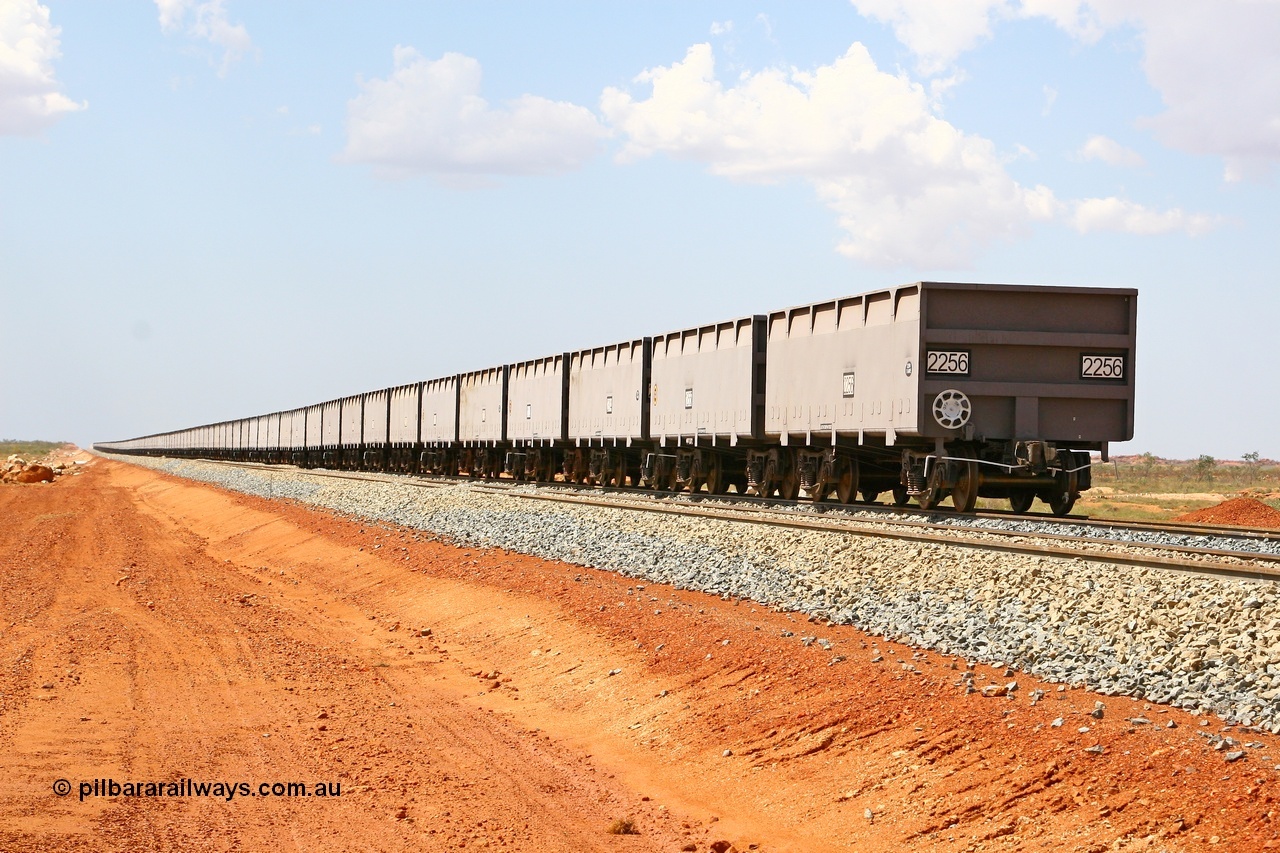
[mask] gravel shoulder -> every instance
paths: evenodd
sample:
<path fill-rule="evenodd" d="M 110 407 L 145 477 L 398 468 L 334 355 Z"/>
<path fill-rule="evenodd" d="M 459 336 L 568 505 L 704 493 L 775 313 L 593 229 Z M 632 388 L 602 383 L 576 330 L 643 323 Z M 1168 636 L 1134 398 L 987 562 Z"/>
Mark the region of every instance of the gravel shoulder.
<path fill-rule="evenodd" d="M 1279 843 L 1273 827 L 1280 739 L 1167 706 L 1059 685 L 735 597 L 715 595 L 612 570 L 550 561 L 482 544 L 454 547 L 406 525 L 373 523 L 289 502 L 229 493 L 104 460 L 76 479 L 48 487 L 0 489 L 0 517 L 13 534 L 0 541 L 1 624 L 0 849 L 337 849 L 706 850 L 722 839 L 742 850 L 1055 849 L 1259 849 Z M 343 779 L 341 801 L 58 800 L 51 781 L 128 776 Z M 550 519 L 519 518 L 597 566 L 671 530 L 639 531 L 598 519 L 592 533 Z M 675 531 L 690 546 L 658 571 L 716 571 L 771 583 L 725 549 L 719 532 Z M 927 552 L 875 555 L 906 576 L 897 586 L 920 590 Z M 459 517 L 480 544 L 495 529 L 493 515 Z M 609 836 L 609 821 L 633 816 L 640 836 Z M 760 562 L 796 560 L 777 542 Z M 593 551 L 596 536 L 615 541 L 614 551 Z"/>
<path fill-rule="evenodd" d="M 913 646 L 1025 672 L 1047 680 L 1215 714 L 1224 720 L 1280 733 L 1280 595 L 1271 581 L 1244 581 L 1064 558 L 1004 554 L 956 546 L 896 541 L 838 533 L 797 531 L 735 522 L 534 501 L 459 485 L 423 489 L 389 477 L 384 483 L 328 478 L 288 469 L 250 469 L 204 462 L 142 459 L 148 465 L 250 494 L 290 498 L 357 517 L 377 519 L 432 533 L 454 542 L 506 549 L 718 595 L 746 598 L 764 605 L 848 625 Z"/>

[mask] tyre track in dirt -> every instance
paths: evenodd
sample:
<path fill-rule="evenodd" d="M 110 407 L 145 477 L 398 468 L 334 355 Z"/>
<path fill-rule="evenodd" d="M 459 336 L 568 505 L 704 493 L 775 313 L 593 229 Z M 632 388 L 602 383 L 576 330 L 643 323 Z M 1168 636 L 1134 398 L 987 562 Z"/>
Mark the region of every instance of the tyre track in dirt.
<path fill-rule="evenodd" d="M 603 827 L 630 808 L 629 792 L 594 780 L 581 754 L 568 753 L 481 709 L 458 704 L 456 689 L 423 692 L 413 682 L 432 680 L 429 638 L 419 645 L 422 664 L 389 659 L 364 615 L 301 584 L 286 591 L 292 577 L 210 556 L 204 539 L 160 513 L 139 512 L 134 490 L 104 483 L 105 469 L 62 487 L 0 493 L 5 532 L 0 557 L 4 570 L 4 710 L 0 718 L 0 850 L 456 849 L 463 843 L 520 849 L 606 850 L 617 846 Z M 87 799 L 54 797 L 50 784 L 59 777 L 78 782 L 103 777 L 125 780 L 336 781 L 343 785 L 340 799 L 210 798 Z M 64 509 L 54 517 L 23 503 L 47 501 Z M 652 831 L 635 849 L 653 849 L 664 837 Z"/>

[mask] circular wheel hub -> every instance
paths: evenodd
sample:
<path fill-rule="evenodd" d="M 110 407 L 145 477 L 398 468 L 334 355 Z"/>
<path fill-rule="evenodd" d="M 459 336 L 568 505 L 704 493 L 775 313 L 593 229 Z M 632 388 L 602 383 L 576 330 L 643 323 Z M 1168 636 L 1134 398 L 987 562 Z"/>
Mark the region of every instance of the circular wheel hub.
<path fill-rule="evenodd" d="M 958 429 L 968 422 L 972 412 L 972 406 L 968 398 L 963 392 L 953 389 L 949 389 L 941 392 L 936 396 L 932 406 L 932 410 L 935 420 L 946 429 Z"/>

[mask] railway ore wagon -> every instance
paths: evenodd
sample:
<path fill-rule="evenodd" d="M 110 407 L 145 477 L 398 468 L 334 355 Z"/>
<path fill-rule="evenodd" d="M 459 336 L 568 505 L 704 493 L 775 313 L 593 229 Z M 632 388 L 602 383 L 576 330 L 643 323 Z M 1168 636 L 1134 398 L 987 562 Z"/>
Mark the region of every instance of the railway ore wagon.
<path fill-rule="evenodd" d="M 390 389 L 362 393 L 361 457 L 364 470 L 387 471 L 389 460 L 389 435 Z"/>
<path fill-rule="evenodd" d="M 641 471 L 641 482 L 654 487 L 668 489 L 690 488 L 695 493 L 705 485 L 714 494 L 734 484 L 740 493 L 747 487 L 745 450 L 762 439 L 766 343 L 764 316 L 756 315 L 654 336 L 651 350 L 649 428 L 652 449 L 645 453 Z"/>
<path fill-rule="evenodd" d="M 287 461 L 299 467 L 305 465 L 306 433 L 306 426 L 307 408 L 298 408 L 285 413 L 282 425 L 282 443 L 286 448 Z"/>
<path fill-rule="evenodd" d="M 268 462 L 277 464 L 286 461 L 281 454 L 283 445 L 281 439 L 283 418 L 283 414 L 278 412 L 263 416 L 263 421 L 265 429 L 262 440 L 263 460 Z"/>
<path fill-rule="evenodd" d="M 1079 493 L 1090 486 L 1088 450 L 1107 452 L 1108 443 L 1133 438 L 1136 290 L 924 282 L 858 296 L 790 308 L 769 314 L 764 437 L 774 446 L 749 460 L 752 483 L 765 493 L 776 487 L 785 498 L 800 489 L 819 500 L 833 492 L 845 502 L 858 490 L 868 499 L 889 488 L 902 505 L 912 496 L 926 509 L 949 496 L 956 508 L 969 512 L 979 496 L 1009 499 L 1015 510 L 1025 511 L 1038 496 L 1060 515 L 1069 511 Z"/>
<path fill-rule="evenodd" d="M 364 394 L 355 394 L 340 399 L 340 446 L 339 466 L 346 469 L 357 469 L 361 467 L 362 460 L 364 416 Z"/>
<path fill-rule="evenodd" d="M 557 355 L 511 364 L 507 368 L 506 417 L 506 440 L 509 445 L 505 455 L 504 470 L 518 479 L 552 481 L 559 468 L 557 457 L 566 443 L 568 427 L 568 354 Z"/>
<path fill-rule="evenodd" d="M 324 421 L 326 404 L 318 403 L 305 407 L 305 436 L 303 450 L 303 466 L 310 468 L 317 467 L 323 463 L 324 443 Z"/>
<path fill-rule="evenodd" d="M 389 440 L 390 446 L 388 458 L 389 470 L 404 473 L 416 471 L 416 464 L 421 447 L 419 429 L 422 383 L 412 383 L 389 388 Z"/>
<path fill-rule="evenodd" d="M 418 468 L 421 472 L 451 476 L 457 473 L 459 465 L 457 447 L 459 436 L 459 376 L 451 376 L 422 382 L 419 422 L 422 449 L 420 455 Z"/>
<path fill-rule="evenodd" d="M 329 468 L 339 467 L 342 453 L 342 399 L 328 401 L 322 404 L 322 426 L 320 465 Z"/>
<path fill-rule="evenodd" d="M 568 354 L 568 417 L 566 438 L 568 445 L 563 455 L 562 473 L 566 482 L 624 486 L 629 476 L 633 485 L 638 485 L 643 453 L 648 450 L 649 433 L 650 377 L 652 339 L 648 337 L 574 352 Z"/>
<path fill-rule="evenodd" d="M 475 477 L 497 477 L 502 470 L 503 448 L 507 439 L 507 398 L 508 366 L 503 366 L 461 374 L 458 378 L 458 422 L 457 443 L 460 469 Z"/>
<path fill-rule="evenodd" d="M 260 461 L 260 447 L 261 419 L 257 416 L 244 419 L 245 428 L 244 435 L 245 435 L 243 449 L 245 458 L 251 461 Z"/>

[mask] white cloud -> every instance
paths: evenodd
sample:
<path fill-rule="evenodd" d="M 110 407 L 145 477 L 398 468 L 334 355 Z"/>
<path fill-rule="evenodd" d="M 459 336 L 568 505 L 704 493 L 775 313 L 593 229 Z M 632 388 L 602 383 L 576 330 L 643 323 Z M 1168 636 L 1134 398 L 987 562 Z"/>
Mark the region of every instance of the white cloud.
<path fill-rule="evenodd" d="M 1044 97 L 1044 104 L 1041 111 L 1041 115 L 1046 117 L 1051 114 L 1053 108 L 1059 94 L 1057 90 L 1051 86 L 1045 85 L 1042 90 Z"/>
<path fill-rule="evenodd" d="M 962 53 L 971 49 L 991 36 L 991 19 L 993 12 L 1007 7 L 1007 0 L 851 0 L 861 15 L 878 20 L 891 26 L 898 40 L 915 54 L 922 73 L 930 75 L 942 72 Z"/>
<path fill-rule="evenodd" d="M 1190 214 L 1178 208 L 1158 211 L 1136 203 L 1114 197 L 1078 200 L 1072 204 L 1071 224 L 1081 233 L 1096 231 L 1114 231 L 1143 236 L 1182 232 L 1190 236 L 1199 236 L 1208 232 L 1220 224 L 1218 218 L 1202 214 Z"/>
<path fill-rule="evenodd" d="M 959 56 L 991 38 L 994 24 L 999 21 L 1023 18 L 1046 18 L 1076 38 L 1089 43 L 1097 42 L 1108 25 L 1119 21 L 1122 16 L 1109 8 L 1099 11 L 1098 7 L 1111 7 L 1145 0 L 850 0 L 860 14 L 890 25 L 899 41 L 916 55 L 920 72 L 929 75 L 939 73 L 955 62 Z"/>
<path fill-rule="evenodd" d="M 1140 168 L 1146 165 L 1144 158 L 1134 150 L 1124 147 L 1117 142 L 1103 135 L 1094 135 L 1088 139 L 1078 152 L 1078 156 L 1085 160 L 1098 160 L 1113 166 L 1131 168 Z"/>
<path fill-rule="evenodd" d="M 1046 19 L 1086 45 L 1096 43 L 1106 32 L 1131 28 L 1143 48 L 1142 66 L 1149 82 L 1159 93 L 1166 107 L 1161 114 L 1139 120 L 1139 125 L 1151 129 L 1168 146 L 1193 154 L 1223 157 L 1225 178 L 1230 181 L 1269 173 L 1280 160 L 1280 22 L 1280 4 L 1272 0 L 1219 0 L 1215 2 L 1170 2 L 1166 0 L 850 0 L 862 15 L 890 24 L 900 42 L 916 55 L 921 72 L 932 75 L 942 73 L 963 53 L 992 37 L 994 23 L 1009 19 Z"/>
<path fill-rule="evenodd" d="M 233 63 L 253 49 L 252 41 L 243 24 L 230 24 L 223 0 L 155 0 L 161 28 L 166 34 L 181 32 L 194 39 L 207 42 L 223 51 L 219 76 L 225 76 Z"/>
<path fill-rule="evenodd" d="M 59 41 L 60 29 L 51 23 L 49 9 L 32 0 L 4 0 L 0 5 L 0 135 L 28 135 L 37 133 L 50 125 L 65 113 L 81 110 L 87 107 L 87 103 L 76 103 L 62 93 L 54 74 L 53 61 L 61 56 Z"/>
<path fill-rule="evenodd" d="M 1116 4 L 1127 11 L 1141 31 L 1145 50 L 1143 64 L 1147 77 L 1160 94 L 1167 108 L 1161 114 L 1141 121 L 1139 126 L 1150 127 L 1165 144 L 1193 154 L 1220 156 L 1225 160 L 1224 175 L 1228 181 L 1265 174 L 1280 160 L 1280 10 L 1280 3 L 1251 0 L 1223 0 L 1213 3 L 1150 3 L 1136 1 Z"/>
<path fill-rule="evenodd" d="M 692 46 L 683 61 L 645 72 L 636 81 L 652 86 L 652 94 L 642 101 L 612 87 L 603 93 L 600 107 L 606 118 L 627 140 L 619 156 L 624 161 L 659 153 L 707 164 L 711 173 L 735 179 L 769 183 L 791 178 L 804 179 L 836 214 L 846 236 L 839 250 L 871 264 L 943 267 L 967 264 L 975 248 L 1022 231 L 1029 221 L 1053 216 L 1059 205 L 1047 187 L 1023 188 L 1008 175 L 990 140 L 966 134 L 935 116 L 924 88 L 908 80 L 879 71 L 863 45 L 855 43 L 843 57 L 812 72 L 773 69 L 744 75 L 729 89 L 716 80 L 711 46 Z"/>
<path fill-rule="evenodd" d="M 1102 36 L 1107 28 L 1115 23 L 1114 14 L 1105 7 L 1117 5 L 1109 0 L 1094 3 L 1087 0 L 1022 0 L 1018 3 L 1009 3 L 1008 15 L 1024 18 L 1045 17 L 1073 37 L 1088 44 L 1096 43 Z M 1104 22 L 1104 17 L 1111 20 Z"/>
<path fill-rule="evenodd" d="M 576 169 L 596 154 L 608 132 L 589 109 L 567 102 L 558 102 L 527 94 L 497 109 L 480 96 L 482 71 L 478 60 L 451 52 L 432 62 L 412 48 L 397 46 L 394 52 L 394 71 L 386 78 L 360 82 L 361 94 L 347 103 L 347 144 L 342 156 L 345 161 L 372 164 L 381 175 L 394 178 L 426 173 L 451 184 L 486 176 L 547 174 Z"/>

